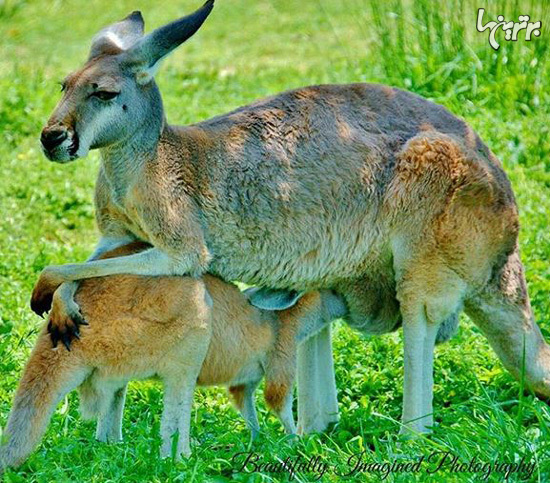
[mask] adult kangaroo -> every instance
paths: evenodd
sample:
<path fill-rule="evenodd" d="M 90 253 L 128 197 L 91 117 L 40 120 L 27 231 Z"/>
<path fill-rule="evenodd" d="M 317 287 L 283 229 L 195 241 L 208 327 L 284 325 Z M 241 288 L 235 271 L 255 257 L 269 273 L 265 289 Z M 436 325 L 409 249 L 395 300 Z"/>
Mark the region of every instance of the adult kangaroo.
<path fill-rule="evenodd" d="M 550 351 L 532 317 L 517 245 L 518 214 L 510 184 L 499 161 L 467 124 L 433 102 L 394 88 L 366 84 L 311 86 L 283 93 L 186 128 L 167 125 L 160 93 L 152 76 L 163 57 L 196 32 L 213 8 L 213 0 L 194 13 L 143 36 L 144 21 L 138 11 L 96 34 L 87 63 L 63 82 L 64 94 L 42 133 L 43 150 L 50 160 L 64 163 L 86 155 L 91 148 L 102 150 L 95 200 L 101 241 L 88 263 L 48 267 L 43 271 L 32 295 L 32 308 L 40 314 L 56 303 L 56 316 L 49 320 L 53 339 L 68 342 L 82 320 L 73 298 L 77 280 L 114 274 L 160 275 L 175 274 L 201 275 L 207 270 L 226 280 L 236 280 L 266 288 L 300 292 L 330 288 L 343 296 L 348 308 L 347 322 L 365 333 L 383 333 L 404 326 L 405 369 L 403 422 L 408 430 L 425 431 L 432 423 L 433 347 L 442 324 L 453 324 L 463 306 L 488 339 L 507 368 L 519 378 L 525 349 L 525 381 L 539 396 L 550 397 Z M 115 259 L 95 260 L 102 252 L 138 239 L 154 245 L 147 251 Z M 255 304 L 268 306 L 273 302 L 260 290 Z"/>

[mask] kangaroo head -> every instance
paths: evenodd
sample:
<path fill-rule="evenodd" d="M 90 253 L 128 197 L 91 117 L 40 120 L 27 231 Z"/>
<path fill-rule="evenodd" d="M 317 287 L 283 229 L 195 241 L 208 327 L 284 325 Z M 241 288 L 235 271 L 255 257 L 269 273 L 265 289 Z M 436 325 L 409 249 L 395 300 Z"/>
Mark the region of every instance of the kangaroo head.
<path fill-rule="evenodd" d="M 63 95 L 42 132 L 41 139 L 44 153 L 50 160 L 63 163 L 85 156 L 90 149 L 105 147 L 128 139 L 141 129 L 160 129 L 163 115 L 160 94 L 154 80 L 154 74 L 161 60 L 198 30 L 213 8 L 214 0 L 209 0 L 194 13 L 155 30 L 147 35 L 143 36 L 144 22 L 140 12 L 134 12 L 122 20 L 101 30 L 93 39 L 89 57 L 84 67 L 66 77 L 62 87 Z"/>

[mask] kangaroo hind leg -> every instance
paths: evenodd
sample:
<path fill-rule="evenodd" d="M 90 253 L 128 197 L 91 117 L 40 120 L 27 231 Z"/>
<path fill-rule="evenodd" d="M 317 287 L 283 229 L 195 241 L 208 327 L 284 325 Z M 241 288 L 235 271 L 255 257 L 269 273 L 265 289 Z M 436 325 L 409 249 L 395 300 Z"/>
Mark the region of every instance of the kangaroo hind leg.
<path fill-rule="evenodd" d="M 228 390 L 234 405 L 239 411 L 246 423 L 251 433 L 251 439 L 253 440 L 257 438 L 260 431 L 255 401 L 255 391 L 260 381 L 256 382 L 230 386 Z"/>
<path fill-rule="evenodd" d="M 437 263 L 429 261 L 411 264 L 411 269 L 403 272 L 398 283 L 397 296 L 399 300 L 403 319 L 404 353 L 403 425 L 402 432 L 406 434 L 429 431 L 433 423 L 433 370 L 434 350 L 442 324 L 451 324 L 460 310 L 466 289 L 466 284 L 452 271 Z"/>

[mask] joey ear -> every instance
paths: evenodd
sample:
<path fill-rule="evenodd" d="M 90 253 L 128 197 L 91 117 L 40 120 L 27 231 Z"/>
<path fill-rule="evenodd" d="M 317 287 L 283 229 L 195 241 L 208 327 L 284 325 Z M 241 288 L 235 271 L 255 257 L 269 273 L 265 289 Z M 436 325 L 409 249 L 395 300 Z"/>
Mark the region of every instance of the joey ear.
<path fill-rule="evenodd" d="M 173 50 L 193 35 L 194 35 L 204 22 L 212 10 L 214 5 L 214 0 L 208 0 L 203 6 L 193 13 L 180 19 L 170 23 L 153 31 L 149 34 L 143 37 L 127 51 L 125 62 L 133 67 L 139 83 L 145 84 L 152 79 L 161 60 Z"/>
<path fill-rule="evenodd" d="M 304 294 L 303 292 L 298 292 L 290 290 L 262 288 L 256 287 L 252 287 L 243 291 L 243 293 L 247 298 L 251 305 L 264 310 L 279 311 L 287 309 L 295 305 Z"/>
<path fill-rule="evenodd" d="M 140 11 L 135 11 L 120 21 L 106 27 L 96 34 L 93 39 L 88 61 L 100 55 L 111 54 L 116 54 L 128 49 L 138 41 L 143 36 L 144 28 L 144 21 Z"/>

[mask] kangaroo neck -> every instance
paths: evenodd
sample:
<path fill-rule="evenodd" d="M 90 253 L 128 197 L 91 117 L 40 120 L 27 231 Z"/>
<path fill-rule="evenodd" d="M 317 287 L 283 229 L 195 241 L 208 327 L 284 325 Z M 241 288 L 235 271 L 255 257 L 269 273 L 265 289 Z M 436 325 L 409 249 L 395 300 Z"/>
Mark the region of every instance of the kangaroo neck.
<path fill-rule="evenodd" d="M 121 202 L 133 181 L 146 164 L 156 159 L 159 141 L 166 124 L 164 116 L 160 116 L 156 119 L 152 118 L 147 119 L 143 126 L 127 139 L 101 149 L 101 163 L 106 178 L 117 201 Z"/>

